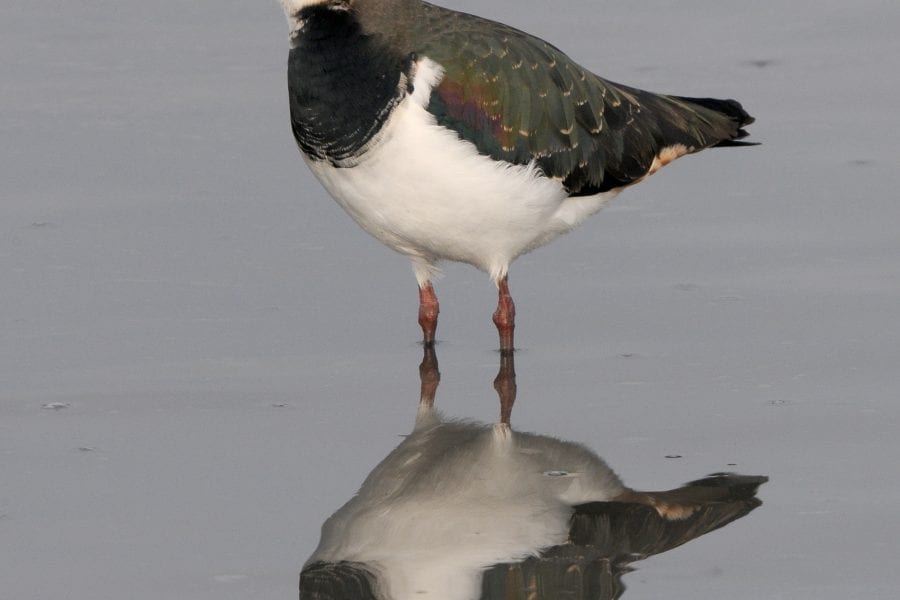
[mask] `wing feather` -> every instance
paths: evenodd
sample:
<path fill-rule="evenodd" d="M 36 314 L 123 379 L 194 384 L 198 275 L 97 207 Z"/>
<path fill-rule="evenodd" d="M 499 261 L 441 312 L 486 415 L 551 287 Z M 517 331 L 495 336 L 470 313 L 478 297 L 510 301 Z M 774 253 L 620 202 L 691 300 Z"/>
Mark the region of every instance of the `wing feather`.
<path fill-rule="evenodd" d="M 592 194 L 635 183 L 659 165 L 657 158 L 668 148 L 681 145 L 689 152 L 717 145 L 725 145 L 747 134 L 740 128 L 753 121 L 736 102 L 657 95 L 607 81 L 582 68 L 554 46 L 508 26 L 456 12 L 455 17 L 426 24 L 418 52 L 444 67 L 444 77 L 432 92 L 428 108 L 440 124 L 455 131 L 459 137 L 474 144 L 481 153 L 514 164 L 536 163 L 548 177 L 559 178 L 573 195 Z"/>

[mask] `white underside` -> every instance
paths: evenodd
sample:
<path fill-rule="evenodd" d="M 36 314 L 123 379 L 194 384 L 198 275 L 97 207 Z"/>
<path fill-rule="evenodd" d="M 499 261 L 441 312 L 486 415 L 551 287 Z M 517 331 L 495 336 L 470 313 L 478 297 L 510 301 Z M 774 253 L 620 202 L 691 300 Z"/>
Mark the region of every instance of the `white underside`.
<path fill-rule="evenodd" d="M 337 169 L 326 162 L 306 159 L 311 170 L 345 211 L 367 232 L 397 251 L 411 257 L 419 284 L 429 281 L 438 271 L 437 265 L 442 259 L 467 263 L 489 273 L 496 282 L 505 276 L 512 260 L 574 228 L 614 197 L 616 192 L 570 198 L 560 181 L 545 177 L 534 165 L 517 166 L 480 155 L 473 144 L 460 140 L 456 133 L 437 124 L 435 118 L 425 110 L 431 91 L 443 75 L 443 68 L 425 57 L 419 61 L 414 79 L 414 92 L 398 105 L 382 130 L 355 167 Z"/>

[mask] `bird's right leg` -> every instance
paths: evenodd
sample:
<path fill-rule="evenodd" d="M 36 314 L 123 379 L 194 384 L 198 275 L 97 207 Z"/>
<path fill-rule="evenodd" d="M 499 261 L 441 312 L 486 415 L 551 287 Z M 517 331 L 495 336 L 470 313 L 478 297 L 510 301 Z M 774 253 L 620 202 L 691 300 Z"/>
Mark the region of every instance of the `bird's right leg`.
<path fill-rule="evenodd" d="M 435 336 L 439 311 L 439 304 L 433 286 L 429 280 L 419 286 L 419 313 L 418 320 L 423 332 L 423 342 L 426 347 L 432 347 L 435 342 Z"/>

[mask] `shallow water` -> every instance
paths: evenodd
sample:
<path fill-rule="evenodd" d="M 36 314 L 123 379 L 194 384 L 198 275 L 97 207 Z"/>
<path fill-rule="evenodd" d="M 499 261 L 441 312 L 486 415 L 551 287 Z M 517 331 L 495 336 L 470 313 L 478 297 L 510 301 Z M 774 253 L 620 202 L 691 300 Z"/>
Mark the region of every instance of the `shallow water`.
<path fill-rule="evenodd" d="M 286 119 L 285 25 L 277 3 L 120 1 L 57 12 L 52 5 L 19 2 L 0 6 L 0 106 L 0 273 L 0 580 L 0 598 L 295 598 L 299 570 L 318 543 L 319 528 L 412 428 L 419 394 L 415 283 L 406 262 L 360 232 L 325 195 L 299 161 Z M 900 343 L 900 211 L 896 146 L 900 7 L 889 1 L 748 4 L 652 1 L 639 6 L 570 1 L 562 11 L 537 2 L 455 2 L 454 6 L 505 20 L 548 39 L 603 76 L 656 91 L 739 98 L 757 119 L 750 132 L 760 148 L 712 150 L 680 161 L 619 198 L 581 229 L 514 263 L 510 281 L 518 308 L 517 398 L 511 427 L 584 443 L 636 489 L 668 489 L 720 470 L 771 477 L 758 493 L 764 506 L 727 527 L 641 562 L 625 578 L 627 598 L 894 598 L 900 582 L 893 559 L 900 526 L 896 472 Z M 439 406 L 446 415 L 494 423 L 500 412 L 492 384 L 499 362 L 491 316 L 496 294 L 483 274 L 452 264 L 436 287 L 441 301 Z"/>

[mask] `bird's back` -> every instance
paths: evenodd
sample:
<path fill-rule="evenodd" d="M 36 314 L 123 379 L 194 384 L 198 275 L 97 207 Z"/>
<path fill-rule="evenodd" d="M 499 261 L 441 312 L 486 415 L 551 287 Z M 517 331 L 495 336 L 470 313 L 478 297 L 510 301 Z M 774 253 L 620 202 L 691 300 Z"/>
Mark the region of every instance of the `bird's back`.
<path fill-rule="evenodd" d="M 754 121 L 736 101 L 660 95 L 608 81 L 585 69 L 552 44 L 505 24 L 413 0 L 368 1 L 361 4 L 361 17 L 375 36 L 385 39 L 388 46 L 402 48 L 405 55 L 429 58 L 443 68 L 443 78 L 431 94 L 428 109 L 440 123 L 493 159 L 525 166 L 534 160 L 546 176 L 562 180 L 570 195 L 592 195 L 633 184 L 677 157 L 713 146 L 729 145 L 747 135 L 743 127 Z"/>

